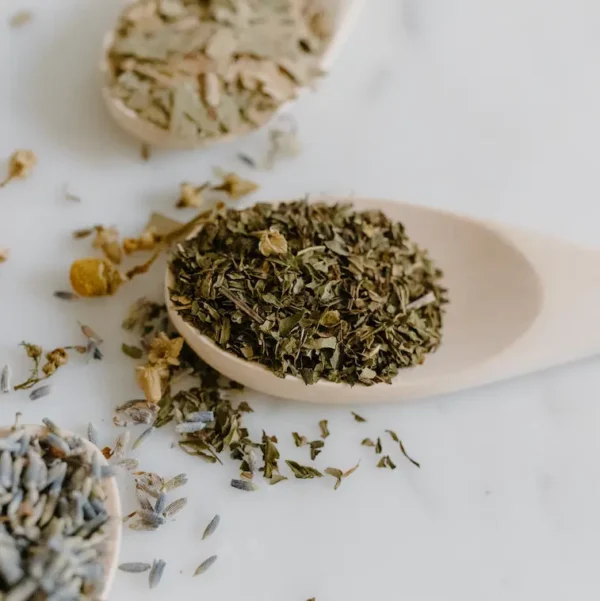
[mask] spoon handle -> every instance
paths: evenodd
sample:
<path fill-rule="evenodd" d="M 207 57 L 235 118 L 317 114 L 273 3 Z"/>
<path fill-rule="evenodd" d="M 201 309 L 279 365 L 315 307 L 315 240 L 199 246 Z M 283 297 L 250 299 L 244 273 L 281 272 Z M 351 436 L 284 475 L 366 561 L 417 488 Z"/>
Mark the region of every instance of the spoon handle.
<path fill-rule="evenodd" d="M 572 244 L 541 235 L 534 234 L 505 226 L 494 225 L 495 229 L 511 242 L 530 262 L 538 276 L 542 299 L 539 315 L 530 328 L 499 360 L 510 363 L 510 354 L 522 363 L 511 370 L 525 373 L 577 360 L 600 353 L 600 251 Z M 519 296 L 519 289 L 514 293 Z"/>

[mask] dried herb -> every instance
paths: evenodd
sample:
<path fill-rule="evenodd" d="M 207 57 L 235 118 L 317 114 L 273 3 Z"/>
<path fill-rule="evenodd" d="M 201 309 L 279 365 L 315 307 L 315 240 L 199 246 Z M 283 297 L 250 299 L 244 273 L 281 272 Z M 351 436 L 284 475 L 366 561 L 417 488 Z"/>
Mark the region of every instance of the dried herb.
<path fill-rule="evenodd" d="M 70 192 L 68 184 L 65 184 L 63 189 L 63 193 L 64 199 L 69 201 L 76 202 L 81 202 L 82 198 L 77 195 Z"/>
<path fill-rule="evenodd" d="M 321 431 L 321 436 L 323 439 L 327 438 L 330 434 L 328 427 L 328 420 L 322 420 L 319 422 L 319 426 Z"/>
<path fill-rule="evenodd" d="M 375 443 L 369 438 L 366 438 L 362 440 L 361 445 L 364 446 L 371 447 L 375 447 Z"/>
<path fill-rule="evenodd" d="M 128 356 L 134 359 L 141 359 L 144 353 L 141 348 L 123 343 L 121 347 L 122 352 Z"/>
<path fill-rule="evenodd" d="M 296 478 L 301 479 L 311 479 L 317 477 L 321 477 L 324 475 L 314 468 L 309 466 L 305 466 L 301 465 L 294 461 L 290 460 L 286 460 L 286 464 L 289 466 Z"/>
<path fill-rule="evenodd" d="M 69 301 L 78 300 L 79 296 L 72 292 L 68 291 L 55 291 L 53 294 L 54 297 L 63 300 Z"/>
<path fill-rule="evenodd" d="M 12 387 L 12 371 L 9 365 L 5 365 L 2 370 L 0 376 L 0 392 L 5 394 L 10 392 Z"/>
<path fill-rule="evenodd" d="M 309 85 L 321 74 L 319 63 L 332 33 L 324 26 L 326 13 L 321 3 L 298 0 L 251 2 L 240 0 L 215 1 L 210 3 L 169 0 L 159 3 L 135 3 L 124 10 L 108 52 L 110 93 L 114 101 L 134 112 L 151 127 L 181 139 L 200 141 L 225 135 L 245 133 L 265 123 L 283 103 L 295 97 L 299 88 Z"/>
<path fill-rule="evenodd" d="M 4 180 L 0 181 L 0 188 L 3 187 L 13 179 L 24 179 L 29 176 L 32 170 L 37 164 L 37 158 L 34 152 L 30 150 L 16 150 L 11 156 L 9 160 L 8 173 Z"/>
<path fill-rule="evenodd" d="M 396 466 L 388 455 L 384 455 L 380 460 L 377 465 L 378 468 L 389 468 L 393 470 L 396 469 Z"/>
<path fill-rule="evenodd" d="M 194 577 L 202 574 L 208 570 L 217 561 L 218 557 L 215 555 L 210 557 L 200 564 L 194 573 Z"/>
<path fill-rule="evenodd" d="M 278 472 L 278 460 L 280 457 L 280 453 L 275 445 L 275 441 L 263 431 L 261 448 L 264 462 L 263 473 L 265 478 L 270 479 L 274 474 Z"/>
<path fill-rule="evenodd" d="M 149 588 L 151 589 L 155 588 L 159 584 L 163 574 L 166 566 L 166 562 L 161 559 L 157 560 L 154 560 L 149 575 Z"/>
<path fill-rule="evenodd" d="M 254 482 L 246 480 L 233 479 L 231 482 L 231 486 L 236 489 L 244 491 L 249 492 L 257 491 L 259 488 Z"/>
<path fill-rule="evenodd" d="M 358 469 L 360 462 L 356 466 L 344 472 L 336 468 L 327 468 L 325 471 L 326 474 L 330 475 L 335 478 L 336 478 L 336 482 L 334 486 L 334 490 L 337 490 L 341 484 L 343 479 L 348 477 Z"/>
<path fill-rule="evenodd" d="M 215 515 L 213 519 L 211 521 L 207 526 L 203 534 L 202 538 L 203 540 L 209 537 L 215 532 L 218 527 L 220 523 L 220 517 L 219 515 Z"/>
<path fill-rule="evenodd" d="M 293 432 L 292 435 L 293 436 L 296 447 L 300 447 L 308 444 L 308 439 L 304 436 L 299 435 L 297 432 Z"/>
<path fill-rule="evenodd" d="M 354 212 L 350 205 L 332 205 L 291 202 L 277 205 L 259 204 L 245 210 L 221 209 L 207 214 L 195 237 L 179 244 L 171 264 L 174 281 L 170 294 L 175 307 L 184 319 L 223 348 L 244 359 L 259 362 L 279 376 L 294 375 L 311 384 L 322 378 L 335 382 L 370 385 L 391 380 L 401 368 L 418 365 L 440 344 L 444 291 L 439 285 L 441 274 L 423 251 L 410 242 L 401 224 L 392 222 L 378 211 Z M 432 291 L 438 300 L 413 311 L 406 309 L 410 302 Z"/>
<path fill-rule="evenodd" d="M 365 418 L 354 412 L 352 412 L 352 414 L 355 420 L 356 421 L 360 423 L 365 423 L 367 420 Z"/>
<path fill-rule="evenodd" d="M 382 452 L 382 444 L 380 436 L 379 438 L 378 436 L 377 441 L 375 446 L 375 450 L 376 454 L 381 454 Z"/>
<path fill-rule="evenodd" d="M 309 443 L 310 449 L 310 454 L 311 460 L 315 460 L 316 458 L 321 452 L 325 444 L 323 440 L 316 440 Z"/>
<path fill-rule="evenodd" d="M 114 294 L 126 280 L 125 276 L 119 272 L 110 260 L 103 258 L 85 258 L 74 261 L 70 270 L 70 282 L 73 289 L 77 294 L 83 297 L 96 297 L 110 295 Z"/>
<path fill-rule="evenodd" d="M 403 444 L 401 440 L 395 432 L 391 430 L 386 430 L 387 433 L 389 433 L 392 439 L 399 444 L 400 449 L 403 455 L 414 465 L 418 468 L 420 468 L 420 463 L 411 458 L 407 453 Z"/>
<path fill-rule="evenodd" d="M 7 261 L 11 252 L 8 249 L 0 247 L 0 263 L 3 263 Z"/>

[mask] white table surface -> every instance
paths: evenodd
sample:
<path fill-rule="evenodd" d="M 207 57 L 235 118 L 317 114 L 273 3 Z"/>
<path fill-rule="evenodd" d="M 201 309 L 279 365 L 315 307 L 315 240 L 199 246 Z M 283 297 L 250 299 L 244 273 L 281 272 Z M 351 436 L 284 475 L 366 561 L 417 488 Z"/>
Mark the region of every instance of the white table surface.
<path fill-rule="evenodd" d="M 77 319 L 91 325 L 105 337 L 106 360 L 87 365 L 76 359 L 52 379 L 52 395 L 32 403 L 24 391 L 0 398 L 0 421 L 8 424 L 17 410 L 31 423 L 47 416 L 78 432 L 92 419 L 109 445 L 118 434 L 111 421 L 113 406 L 138 395 L 131 361 L 122 355 L 120 322 L 130 302 L 143 294 L 160 298 L 160 267 L 111 298 L 71 304 L 52 298 L 53 290 L 67 288 L 69 263 L 88 253 L 89 241 L 72 241 L 70 231 L 96 223 L 116 224 L 126 236 L 138 232 L 152 209 L 170 213 L 181 180 L 203 181 L 217 165 L 257 178 L 263 199 L 287 198 L 311 192 L 334 192 L 398 198 L 518 224 L 581 243 L 597 243 L 600 212 L 598 166 L 600 131 L 600 4 L 592 0 L 371 0 L 331 76 L 294 108 L 304 146 L 303 154 L 268 173 L 253 173 L 235 160 L 235 151 L 263 152 L 265 136 L 206 152 L 155 154 L 148 164 L 140 161 L 138 148 L 107 119 L 100 97 L 96 65 L 102 36 L 121 8 L 117 0 L 6 0 L 0 4 L 0 156 L 3 160 L 17 147 L 32 148 L 41 160 L 32 177 L 0 190 L 0 245 L 11 248 L 11 259 L 0 267 L 0 365 L 8 362 L 23 380 L 28 366 L 18 345 L 23 338 L 50 348 L 78 340 Z M 362 458 L 361 469 L 335 493 L 332 480 L 286 482 L 250 495 L 229 488 L 228 481 L 236 472 L 234 465 L 211 466 L 171 448 L 174 432 L 166 427 L 135 454 L 146 468 L 169 476 L 185 470 L 190 476 L 188 508 L 157 533 L 125 532 L 122 561 L 167 560 L 167 569 L 160 587 L 148 593 L 146 577 L 119 573 L 111 599 L 209 599 L 213 601 L 358 601 L 384 599 L 460 601 L 597 599 L 599 592 L 600 471 L 600 363 L 592 360 L 476 390 L 418 402 L 376 407 L 317 407 L 248 396 L 256 411 L 248 419 L 253 435 L 278 434 L 283 457 L 306 460 L 307 450 L 293 448 L 291 430 L 316 437 L 318 420 L 328 417 L 332 434 L 316 465 L 349 467 Z M 417 471 L 388 446 L 400 465 L 395 472 L 376 469 L 372 450 L 358 446 L 363 436 L 375 437 L 386 428 L 396 429 L 423 468 Z M 20 30 L 8 30 L 6 19 L 19 8 L 32 8 L 36 20 Z M 200 579 L 190 578 L 198 563 L 215 552 L 220 562 Z M 211 540 L 200 541 L 204 526 L 218 511 L 223 525 Z M 84 199 L 80 205 L 62 199 L 63 183 Z M 123 488 L 125 511 L 134 508 L 131 484 Z M 354 423 L 350 408 L 365 414 L 368 424 Z"/>

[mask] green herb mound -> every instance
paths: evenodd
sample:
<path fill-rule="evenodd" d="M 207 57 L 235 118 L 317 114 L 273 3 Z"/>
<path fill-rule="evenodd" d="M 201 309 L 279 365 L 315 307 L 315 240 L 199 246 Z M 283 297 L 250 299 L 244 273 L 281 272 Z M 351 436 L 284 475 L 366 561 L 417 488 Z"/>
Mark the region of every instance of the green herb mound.
<path fill-rule="evenodd" d="M 410 241 L 402 224 L 391 221 L 379 211 L 355 212 L 351 205 L 326 205 L 298 201 L 276 205 L 259 204 L 244 210 L 222 209 L 210 214 L 195 237 L 179 245 L 170 265 L 175 280 L 170 297 L 181 316 L 224 349 L 238 356 L 261 364 L 281 377 L 292 374 L 311 384 L 322 378 L 335 382 L 370 385 L 391 380 L 401 368 L 418 365 L 440 345 L 445 290 L 439 285 L 442 275 L 423 250 Z"/>

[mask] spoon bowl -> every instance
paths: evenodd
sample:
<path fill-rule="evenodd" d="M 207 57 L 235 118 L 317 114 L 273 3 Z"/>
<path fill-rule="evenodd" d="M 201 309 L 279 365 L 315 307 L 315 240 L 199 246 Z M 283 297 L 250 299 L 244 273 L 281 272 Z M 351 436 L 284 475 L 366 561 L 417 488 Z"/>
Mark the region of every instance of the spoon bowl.
<path fill-rule="evenodd" d="M 403 222 L 412 240 L 429 250 L 433 259 L 444 272 L 443 284 L 448 290 L 449 302 L 444 319 L 442 343 L 435 353 L 427 356 L 423 365 L 402 370 L 390 384 L 358 385 L 353 386 L 321 380 L 311 386 L 295 376 L 278 377 L 258 363 L 244 360 L 222 349 L 179 316 L 169 298 L 169 287 L 173 277 L 168 269 L 166 277 L 166 298 L 170 319 L 192 349 L 205 361 L 224 375 L 252 389 L 281 398 L 320 403 L 365 403 L 404 400 L 453 391 L 499 380 L 577 359 L 600 352 L 600 332 L 582 327 L 586 323 L 597 323 L 600 313 L 594 292 L 600 292 L 600 252 L 503 225 L 480 221 L 448 212 L 397 202 L 352 198 L 327 198 L 314 198 L 320 202 L 352 202 L 356 210 L 381 210 L 391 219 Z"/>
<path fill-rule="evenodd" d="M 103 80 L 102 95 L 109 114 L 120 128 L 143 143 L 157 148 L 186 150 L 206 147 L 219 142 L 231 141 L 254 130 L 253 126 L 232 134 L 206 138 L 192 138 L 178 136 L 139 117 L 136 112 L 127 107 L 120 99 L 113 96 L 110 91 L 112 76 L 108 54 L 113 44 L 115 35 L 114 31 L 109 31 L 104 37 L 100 67 Z M 328 21 L 333 24 L 332 29 L 334 33 L 321 60 L 322 71 L 328 71 L 339 54 L 358 17 L 363 0 L 322 0 L 327 9 Z M 272 122 L 275 117 L 292 106 L 294 102 L 286 102 L 275 112 L 268 122 Z"/>
<path fill-rule="evenodd" d="M 105 507 L 111 519 L 104 526 L 108 533 L 106 554 L 103 561 L 105 577 L 104 585 L 98 596 L 99 600 L 103 601 L 107 600 L 115 578 L 118 562 L 122 533 L 122 521 L 120 497 L 115 477 L 102 479 L 102 487 L 106 496 Z M 86 439 L 69 431 L 65 431 L 65 435 L 79 438 L 87 450 L 99 453 L 100 459 L 100 464 L 104 466 L 109 465 L 101 451 L 92 443 Z M 36 425 L 24 425 L 19 428 L 34 436 L 40 435 L 47 430 L 44 426 Z M 8 427 L 0 428 L 0 436 L 4 436 L 12 430 Z"/>

